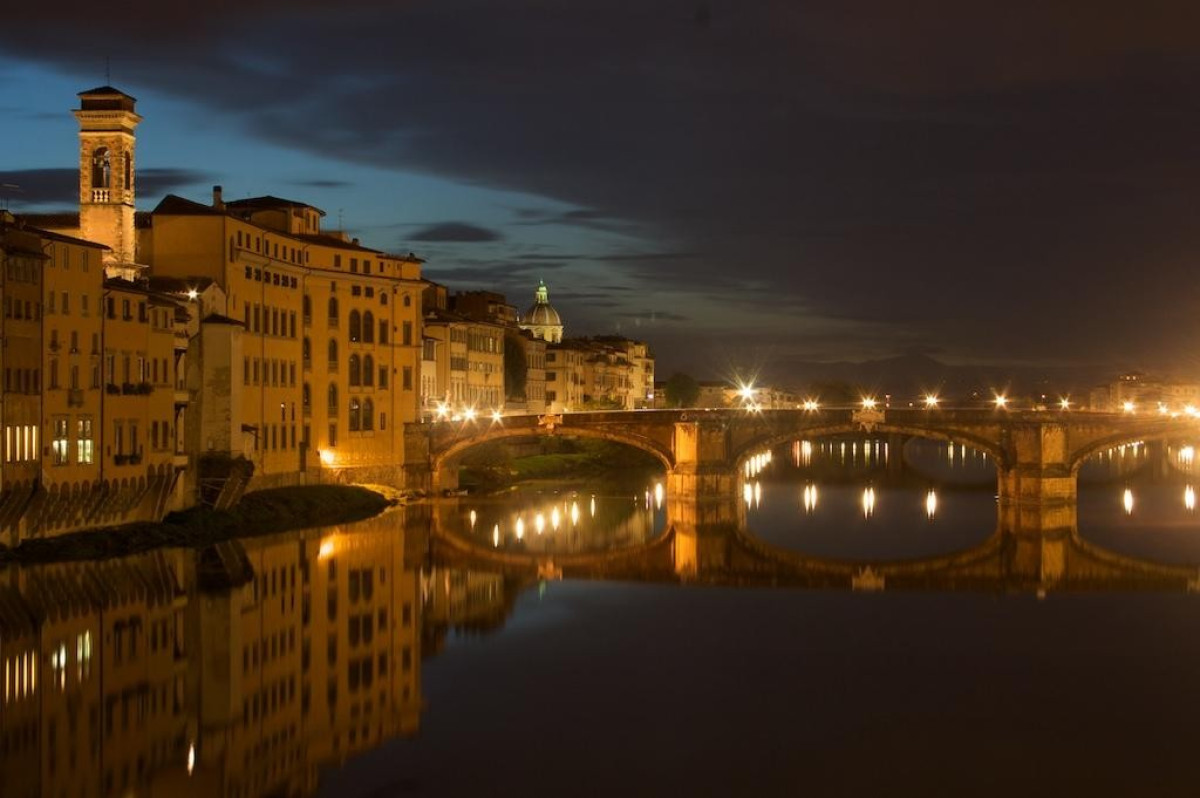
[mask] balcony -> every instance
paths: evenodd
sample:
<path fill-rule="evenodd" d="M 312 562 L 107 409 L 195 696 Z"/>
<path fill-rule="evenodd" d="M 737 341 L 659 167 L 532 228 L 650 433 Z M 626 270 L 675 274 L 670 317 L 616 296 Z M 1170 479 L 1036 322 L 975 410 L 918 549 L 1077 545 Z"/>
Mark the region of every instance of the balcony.
<path fill-rule="evenodd" d="M 110 202 L 111 196 L 111 189 L 95 188 L 91 191 L 92 203 L 105 203 Z"/>

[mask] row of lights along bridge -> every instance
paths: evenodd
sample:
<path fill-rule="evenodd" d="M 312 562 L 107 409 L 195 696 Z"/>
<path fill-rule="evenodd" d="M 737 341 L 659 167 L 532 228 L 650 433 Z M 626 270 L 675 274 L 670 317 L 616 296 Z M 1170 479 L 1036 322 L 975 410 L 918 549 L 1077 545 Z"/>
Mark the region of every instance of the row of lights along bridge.
<path fill-rule="evenodd" d="M 1070 397 L 1060 397 L 1056 404 L 1048 403 L 1045 396 L 1040 397 L 1040 401 L 1030 401 L 1027 406 L 1015 402 L 1004 393 L 994 392 L 989 404 L 997 410 L 1008 410 L 1025 409 L 1039 411 L 1054 409 L 1067 412 L 1076 409 Z M 1165 402 L 1159 402 L 1151 412 L 1174 418 L 1179 416 L 1200 417 L 1200 408 L 1188 404 L 1179 410 L 1172 410 Z M 752 412 L 761 412 L 763 408 L 756 398 L 758 389 L 751 384 L 740 385 L 739 392 L 743 408 Z M 892 395 L 885 395 L 882 400 L 873 396 L 862 396 L 853 407 L 865 410 L 883 409 L 892 407 Z M 907 408 L 922 407 L 929 410 L 935 410 L 946 406 L 937 394 L 930 393 L 907 403 Z M 823 405 L 818 398 L 808 398 L 796 407 L 807 411 L 817 411 L 825 407 L 829 409 L 846 406 Z M 1131 415 L 1145 410 L 1132 401 L 1125 401 L 1122 405 L 1122 412 Z M 971 405 L 975 410 L 979 405 Z"/>

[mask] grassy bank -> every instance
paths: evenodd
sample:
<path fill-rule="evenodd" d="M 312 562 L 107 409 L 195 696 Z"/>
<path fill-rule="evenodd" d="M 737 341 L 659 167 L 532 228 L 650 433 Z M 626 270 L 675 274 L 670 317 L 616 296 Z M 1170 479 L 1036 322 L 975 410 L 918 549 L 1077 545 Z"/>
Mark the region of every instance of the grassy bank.
<path fill-rule="evenodd" d="M 523 483 L 545 481 L 591 483 L 619 488 L 638 487 L 663 470 L 661 463 L 651 455 L 628 446 L 597 440 L 552 439 L 543 440 L 541 453 L 514 457 L 511 450 L 502 443 L 481 447 L 464 459 L 459 482 L 465 487 L 484 492 L 500 490 Z"/>
<path fill-rule="evenodd" d="M 376 492 L 358 486 L 316 485 L 259 491 L 246 494 L 237 506 L 228 511 L 216 511 L 206 507 L 199 507 L 168 515 L 161 523 L 143 522 L 70 533 L 56 537 L 25 540 L 17 548 L 0 550 L 0 561 L 19 563 L 101 559 L 132 554 L 160 547 L 198 547 L 234 538 L 264 535 L 304 528 L 356 521 L 375 515 L 394 502 Z"/>

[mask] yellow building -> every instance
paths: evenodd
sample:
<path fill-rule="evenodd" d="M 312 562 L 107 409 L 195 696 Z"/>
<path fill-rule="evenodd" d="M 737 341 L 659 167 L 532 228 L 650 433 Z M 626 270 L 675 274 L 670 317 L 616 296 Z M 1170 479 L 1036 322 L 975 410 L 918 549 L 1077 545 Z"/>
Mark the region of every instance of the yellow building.
<path fill-rule="evenodd" d="M 158 518 L 185 502 L 177 488 L 188 459 L 177 448 L 187 398 L 177 392 L 187 314 L 171 298 L 148 290 L 136 250 L 134 130 L 140 121 L 133 98 L 109 86 L 79 94 L 79 213 L 25 215 L 7 225 L 28 249 L 41 252 L 15 270 L 5 295 L 23 304 L 8 306 L 9 341 L 26 340 L 29 346 L 5 351 L 11 380 L 6 389 L 31 398 L 5 401 L 6 443 L 12 442 L 3 473 L 4 483 L 28 494 L 17 520 L 0 511 L 0 529 L 7 528 L 9 537 L 51 534 L 92 526 Z M 23 306 L 37 289 L 36 338 Z M 32 466 L 37 473 L 22 480 Z"/>
<path fill-rule="evenodd" d="M 402 483 L 403 425 L 417 419 L 420 356 L 420 258 L 395 256 L 361 246 L 357 240 L 321 232 L 322 211 L 310 205 L 268 196 L 225 203 L 217 186 L 211 206 L 168 195 L 150 215 L 150 223 L 140 231 L 139 251 L 157 278 L 173 278 L 180 285 L 216 284 L 225 306 L 203 308 L 202 328 L 209 319 L 219 324 L 240 323 L 241 333 L 226 332 L 228 351 L 218 354 L 213 336 L 196 365 L 197 383 L 189 386 L 197 404 L 219 383 L 217 400 L 232 414 L 232 430 L 211 428 L 212 414 L 197 406 L 191 414 L 199 426 L 196 453 L 246 457 L 254 463 L 253 488 L 296 483 L 311 471 L 333 477 Z"/>
<path fill-rule="evenodd" d="M 589 353 L 589 349 L 578 341 L 568 341 L 560 344 L 548 347 L 546 354 L 546 378 L 545 399 L 548 411 L 560 413 L 581 410 L 584 406 L 585 386 L 586 382 L 585 359 Z"/>

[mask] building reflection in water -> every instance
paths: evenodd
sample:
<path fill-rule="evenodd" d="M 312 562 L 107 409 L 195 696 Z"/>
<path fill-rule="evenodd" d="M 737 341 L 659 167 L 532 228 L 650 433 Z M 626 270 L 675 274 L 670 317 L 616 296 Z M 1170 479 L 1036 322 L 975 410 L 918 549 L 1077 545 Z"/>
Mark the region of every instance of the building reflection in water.
<path fill-rule="evenodd" d="M 423 610 L 440 630 L 506 612 L 504 584 L 450 571 L 418 572 L 420 552 L 406 561 L 403 511 L 349 526 L 221 545 L 198 551 L 166 551 L 98 563 L 13 567 L 0 572 L 0 781 L 5 798 L 130 795 L 213 796 L 306 795 L 316 788 L 320 771 L 387 739 L 416 733 L 421 709 L 419 674 Z"/>

